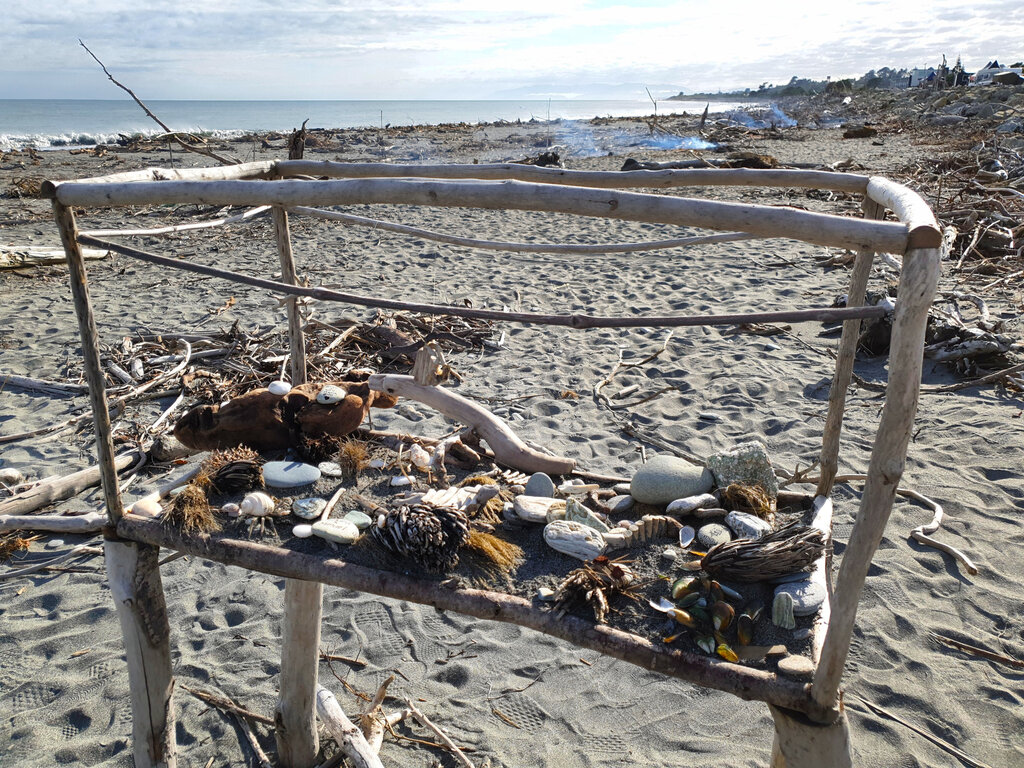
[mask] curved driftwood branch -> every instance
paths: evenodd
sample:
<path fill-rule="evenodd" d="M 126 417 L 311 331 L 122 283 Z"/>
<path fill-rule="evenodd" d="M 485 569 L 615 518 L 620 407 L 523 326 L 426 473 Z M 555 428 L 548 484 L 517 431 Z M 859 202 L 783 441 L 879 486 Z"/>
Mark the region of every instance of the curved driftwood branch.
<path fill-rule="evenodd" d="M 372 204 L 405 204 L 432 207 L 447 207 L 554 212 L 583 216 L 747 232 L 758 237 L 786 237 L 814 244 L 859 250 L 866 249 L 902 254 L 907 250 L 907 229 L 903 224 L 852 218 L 788 208 L 658 195 L 514 181 L 456 181 L 372 178 L 313 182 L 293 180 L 269 181 L 180 181 L 57 185 L 55 195 L 62 205 L 88 207 L 179 203 L 183 204 L 313 206 Z"/>
<path fill-rule="evenodd" d="M 259 206 L 247 210 L 237 215 L 193 223 L 147 229 L 120 229 L 90 230 L 80 233 L 98 237 L 113 236 L 142 236 L 155 235 L 211 228 L 244 221 L 260 215 L 270 210 L 272 206 Z"/>
<path fill-rule="evenodd" d="M 881 177 L 871 177 L 867 186 L 867 196 L 891 211 L 907 227 L 909 234 L 907 250 L 917 248 L 939 248 L 942 244 L 942 233 L 931 210 L 923 199 L 909 188 Z"/>
<path fill-rule="evenodd" d="M 472 428 L 487 442 L 499 462 L 524 472 L 544 472 L 550 474 L 567 474 L 575 468 L 575 460 L 542 454 L 526 445 L 511 429 L 507 424 L 484 408 L 451 391 L 438 386 L 428 386 L 417 384 L 411 376 L 375 374 L 370 377 L 368 383 L 371 389 L 384 392 L 423 403 L 447 416 Z"/>
<path fill-rule="evenodd" d="M 347 757 L 352 761 L 356 768 L 384 768 L 381 760 L 360 730 L 346 715 L 333 693 L 319 684 L 316 689 L 316 710 L 327 731 Z"/>
<path fill-rule="evenodd" d="M 645 243 L 583 244 L 556 244 L 501 242 L 449 235 L 415 227 L 334 211 L 299 206 L 290 210 L 294 213 L 323 219 L 339 221 L 346 224 L 411 235 L 429 240 L 484 250 L 536 253 L 583 254 L 630 253 L 699 245 L 755 239 L 755 236 L 739 232 L 671 239 Z"/>

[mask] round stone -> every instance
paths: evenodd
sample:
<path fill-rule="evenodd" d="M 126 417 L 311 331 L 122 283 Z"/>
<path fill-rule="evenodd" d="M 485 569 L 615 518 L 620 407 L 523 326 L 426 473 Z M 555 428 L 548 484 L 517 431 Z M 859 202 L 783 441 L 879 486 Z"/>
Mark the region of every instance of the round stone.
<path fill-rule="evenodd" d="M 362 512 L 357 510 L 349 511 L 340 519 L 352 522 L 361 531 L 371 526 L 373 521 L 369 516 Z"/>
<path fill-rule="evenodd" d="M 622 495 L 611 498 L 607 503 L 610 514 L 623 514 L 632 510 L 635 499 L 630 495 Z"/>
<path fill-rule="evenodd" d="M 696 466 L 674 456 L 659 455 L 654 457 L 635 473 L 631 482 L 631 495 L 638 502 L 655 505 L 666 505 L 674 500 L 707 492 L 712 488 L 714 479 L 710 471 L 704 467 Z"/>
<path fill-rule="evenodd" d="M 327 503 L 324 499 L 316 497 L 296 499 L 292 504 L 292 513 L 301 519 L 310 520 L 318 518 L 326 507 Z"/>
<path fill-rule="evenodd" d="M 815 614 L 826 598 L 826 592 L 825 585 L 819 580 L 815 580 L 810 575 L 803 579 L 781 585 L 775 589 L 776 596 L 783 593 L 791 595 L 793 602 L 793 611 L 795 616 L 803 616 Z"/>
<path fill-rule="evenodd" d="M 267 388 L 272 395 L 282 396 L 288 394 L 292 388 L 290 383 L 282 380 L 277 380 L 269 384 Z"/>
<path fill-rule="evenodd" d="M 293 535 L 298 538 L 310 538 L 313 534 L 312 524 L 298 524 L 293 526 L 292 531 Z"/>
<path fill-rule="evenodd" d="M 336 404 L 344 400 L 347 395 L 347 391 L 343 388 L 332 384 L 328 384 L 321 389 L 316 398 L 317 403 L 324 405 L 331 405 Z"/>
<path fill-rule="evenodd" d="M 341 466 L 335 462 L 326 461 L 318 464 L 317 467 L 324 476 L 331 477 L 341 477 L 343 473 Z"/>
<path fill-rule="evenodd" d="M 555 487 L 553 480 L 546 474 L 542 472 L 537 472 L 530 476 L 525 486 L 524 493 L 525 495 L 537 497 L 554 497 Z"/>
<path fill-rule="evenodd" d="M 810 659 L 799 655 L 789 655 L 779 660 L 778 665 L 778 669 L 779 673 L 787 677 L 798 680 L 811 680 L 815 672 L 815 665 Z"/>
<path fill-rule="evenodd" d="M 320 478 L 321 472 L 317 467 L 297 461 L 274 461 L 263 464 L 263 474 L 265 483 L 268 487 L 283 488 L 302 486 L 311 484 Z"/>
<path fill-rule="evenodd" d="M 48 541 L 45 545 L 45 549 L 59 549 L 65 545 L 64 539 L 56 538 Z"/>
<path fill-rule="evenodd" d="M 701 527 L 697 533 L 697 539 L 708 550 L 720 544 L 729 542 L 732 538 L 730 530 L 725 526 L 718 523 L 708 523 Z"/>
<path fill-rule="evenodd" d="M 735 511 L 728 513 L 725 517 L 725 522 L 740 539 L 748 539 L 755 540 L 760 539 L 772 531 L 772 527 L 768 522 L 754 515 L 747 513 Z"/>

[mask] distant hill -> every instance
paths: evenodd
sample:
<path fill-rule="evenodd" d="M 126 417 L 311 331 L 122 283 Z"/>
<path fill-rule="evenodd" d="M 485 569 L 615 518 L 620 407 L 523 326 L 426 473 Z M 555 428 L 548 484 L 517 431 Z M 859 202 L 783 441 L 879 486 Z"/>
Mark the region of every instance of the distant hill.
<path fill-rule="evenodd" d="M 709 92 L 686 94 L 681 92 L 667 100 L 705 100 L 748 98 L 769 100 L 790 97 L 806 97 L 824 92 L 847 93 L 856 90 L 887 89 L 906 86 L 910 75 L 910 70 L 884 67 L 878 70 L 872 70 L 855 79 L 851 78 L 839 80 L 814 80 L 793 76 L 788 83 L 781 85 L 764 82 L 756 89 L 750 88 L 728 92 Z"/>

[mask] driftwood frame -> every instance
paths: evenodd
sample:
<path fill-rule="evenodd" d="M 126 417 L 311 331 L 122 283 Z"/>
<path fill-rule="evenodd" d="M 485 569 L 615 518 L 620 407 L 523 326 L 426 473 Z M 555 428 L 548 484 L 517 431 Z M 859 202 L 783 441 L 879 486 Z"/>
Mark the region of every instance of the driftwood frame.
<path fill-rule="evenodd" d="M 776 728 L 772 766 L 851 766 L 848 724 L 841 705 L 841 679 L 864 580 L 890 514 L 904 462 L 919 393 L 925 325 L 938 280 L 941 233 L 927 204 L 911 190 L 882 178 L 814 171 L 709 169 L 617 172 L 588 172 L 515 165 L 432 166 L 334 163 L 291 160 L 183 170 L 152 169 L 72 182 L 45 182 L 42 192 L 51 199 L 68 262 L 97 437 L 100 470 L 108 519 L 105 548 L 108 573 L 125 637 L 132 699 L 136 766 L 175 766 L 169 630 L 156 554 L 160 546 L 286 578 L 280 693 L 275 720 L 280 760 L 292 768 L 313 766 L 317 750 L 314 714 L 322 584 L 337 585 L 529 627 L 690 682 L 768 703 Z M 807 682 L 654 645 L 642 638 L 574 618 L 559 619 L 519 598 L 492 592 L 447 588 L 395 574 L 248 542 L 184 534 L 125 512 L 120 495 L 98 344 L 81 245 L 90 243 L 133 257 L 264 287 L 287 296 L 293 383 L 305 381 L 305 356 L 296 296 L 305 295 L 372 306 L 390 306 L 444 314 L 469 314 L 505 320 L 582 327 L 626 324 L 622 318 L 529 315 L 393 302 L 299 286 L 288 228 L 289 211 L 332 218 L 310 207 L 359 203 L 407 204 L 549 211 L 732 231 L 716 238 L 784 237 L 857 251 L 846 310 L 804 310 L 776 313 L 770 319 L 794 321 L 841 319 L 845 321 L 828 405 L 815 502 L 817 523 L 831 528 L 831 490 L 837 471 L 841 425 L 861 318 L 877 316 L 878 310 L 863 306 L 866 283 L 875 252 L 904 255 L 892 335 L 889 381 L 859 511 L 835 584 L 814 626 L 814 680 Z M 168 203 L 196 203 L 272 207 L 282 271 L 280 283 L 168 259 L 97 239 L 116 232 L 78 233 L 72 208 Z M 620 191 L 690 186 L 756 186 L 813 188 L 862 194 L 863 219 L 787 209 Z M 764 313 L 710 317 L 641 318 L 628 324 L 649 326 L 737 323 L 768 319 Z M 261 211 L 255 208 L 229 219 L 184 227 L 199 228 L 244 220 Z M 899 221 L 882 221 L 886 209 Z"/>

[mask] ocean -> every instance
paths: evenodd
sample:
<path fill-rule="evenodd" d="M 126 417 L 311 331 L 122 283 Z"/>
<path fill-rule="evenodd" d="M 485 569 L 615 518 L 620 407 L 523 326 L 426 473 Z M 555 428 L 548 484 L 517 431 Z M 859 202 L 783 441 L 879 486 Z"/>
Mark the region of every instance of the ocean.
<path fill-rule="evenodd" d="M 194 132 L 229 138 L 255 131 L 291 131 L 308 118 L 308 128 L 351 128 L 393 125 L 433 125 L 447 123 L 487 123 L 522 120 L 587 120 L 594 117 L 622 117 L 651 115 L 655 108 L 649 100 L 628 101 L 616 100 L 370 101 L 176 101 L 146 101 L 148 108 L 173 130 Z M 163 132 L 130 98 L 115 100 L 0 100 L 0 152 L 32 145 L 39 149 L 85 146 L 115 142 L 121 134 L 155 134 Z M 705 101 L 659 101 L 657 109 L 659 115 L 703 112 Z M 737 102 L 711 102 L 710 112 L 729 112 L 751 106 Z"/>

